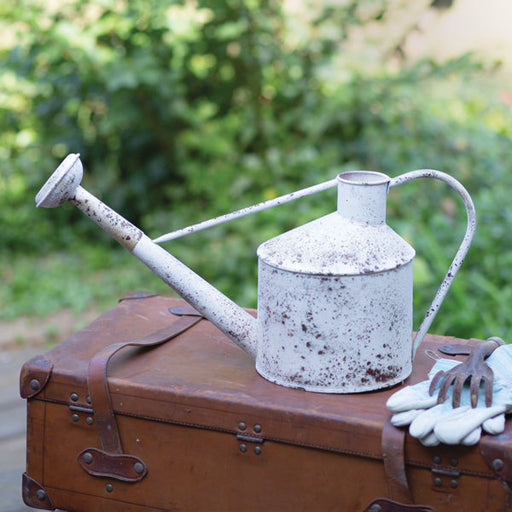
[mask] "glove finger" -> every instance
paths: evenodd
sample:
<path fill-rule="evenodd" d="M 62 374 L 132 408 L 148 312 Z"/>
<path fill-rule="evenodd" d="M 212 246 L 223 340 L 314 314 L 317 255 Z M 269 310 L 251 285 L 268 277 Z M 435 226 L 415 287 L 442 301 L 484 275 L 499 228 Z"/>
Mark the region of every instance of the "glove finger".
<path fill-rule="evenodd" d="M 424 381 L 418 385 L 405 387 L 393 394 L 386 403 L 386 406 L 391 412 L 396 413 L 414 409 L 425 409 L 431 407 L 437 403 L 437 397 L 430 397 L 428 394 L 428 381 Z"/>
<path fill-rule="evenodd" d="M 459 444 L 463 438 L 479 427 L 486 420 L 504 412 L 506 408 L 503 404 L 489 408 L 482 408 L 472 409 L 469 407 L 461 407 L 453 411 L 457 411 L 446 415 L 447 416 L 435 424 L 434 431 L 440 441 L 446 444 Z"/>
<path fill-rule="evenodd" d="M 488 433 L 492 435 L 496 435 L 502 433 L 505 428 L 505 414 L 501 414 L 485 421 L 482 425 L 483 430 Z"/>
<path fill-rule="evenodd" d="M 481 435 L 482 429 L 480 426 L 472 431 L 466 436 L 461 440 L 461 444 L 467 446 L 472 446 L 478 443 L 480 439 Z"/>
<path fill-rule="evenodd" d="M 448 421 L 456 421 L 466 416 L 466 414 L 472 409 L 467 405 L 465 405 L 455 408 L 450 405 L 443 416 L 442 420 L 443 422 Z"/>
<path fill-rule="evenodd" d="M 391 418 L 391 424 L 397 427 L 400 427 L 408 425 L 421 413 L 425 411 L 422 409 L 413 409 L 411 410 L 402 412 L 394 414 Z"/>
<path fill-rule="evenodd" d="M 437 437 L 434 432 L 430 433 L 424 437 L 419 439 L 420 443 L 424 446 L 430 447 L 439 445 L 440 443 L 439 439 Z"/>
<path fill-rule="evenodd" d="M 497 348 L 488 358 L 486 362 L 493 371 L 495 379 L 500 386 L 510 384 L 510 370 L 512 363 L 512 345 L 504 345 Z"/>
<path fill-rule="evenodd" d="M 409 427 L 409 432 L 412 437 L 420 438 L 420 439 L 432 432 L 436 423 L 449 409 L 449 404 L 439 404 L 427 410 L 422 411 L 421 414 L 417 415 L 411 423 Z"/>

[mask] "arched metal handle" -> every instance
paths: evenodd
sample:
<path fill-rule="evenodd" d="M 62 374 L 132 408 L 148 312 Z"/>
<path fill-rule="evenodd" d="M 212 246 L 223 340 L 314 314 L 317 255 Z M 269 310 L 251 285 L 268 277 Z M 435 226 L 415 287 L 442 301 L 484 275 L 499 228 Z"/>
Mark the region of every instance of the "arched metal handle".
<path fill-rule="evenodd" d="M 413 358 L 418 348 L 428 331 L 451 285 L 454 278 L 463 262 L 471 244 L 476 228 L 476 214 L 473 202 L 469 194 L 462 184 L 450 175 L 440 171 L 429 169 L 422 169 L 409 172 L 392 179 L 391 178 L 390 187 L 397 186 L 419 178 L 433 178 L 445 182 L 458 193 L 465 205 L 467 217 L 467 225 L 466 232 L 457 252 L 419 328 L 412 344 L 412 354 Z"/>

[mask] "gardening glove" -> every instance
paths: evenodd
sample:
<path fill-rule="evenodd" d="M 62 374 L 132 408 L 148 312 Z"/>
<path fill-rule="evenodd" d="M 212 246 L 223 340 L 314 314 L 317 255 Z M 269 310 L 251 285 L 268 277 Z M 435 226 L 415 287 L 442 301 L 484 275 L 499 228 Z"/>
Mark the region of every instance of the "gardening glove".
<path fill-rule="evenodd" d="M 505 416 L 512 402 L 512 345 L 504 345 L 496 349 L 486 360 L 487 365 L 493 370 L 494 376 L 492 402 L 490 407 L 485 407 L 485 390 L 481 385 L 477 405 L 474 409 L 470 401 L 470 384 L 464 384 L 461 396 L 461 406 L 454 408 L 452 402 L 453 385 L 448 391 L 445 400 L 442 404 L 437 404 L 437 392 L 430 396 L 429 391 L 430 383 L 435 374 L 441 370 L 446 371 L 461 363 L 453 360 L 439 359 L 429 373 L 429 379 L 418 384 L 401 389 L 390 397 L 386 405 L 393 414 L 391 421 L 394 426 L 409 426 L 410 435 L 417 438 L 426 446 L 434 446 L 440 443 L 472 445 L 478 443 L 482 430 L 494 435 L 503 432 L 505 425 Z"/>

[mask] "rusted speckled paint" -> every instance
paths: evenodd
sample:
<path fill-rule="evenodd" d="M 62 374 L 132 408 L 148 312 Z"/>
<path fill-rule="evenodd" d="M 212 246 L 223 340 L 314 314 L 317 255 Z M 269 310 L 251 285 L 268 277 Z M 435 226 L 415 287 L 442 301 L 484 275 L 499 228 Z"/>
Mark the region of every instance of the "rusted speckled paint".
<path fill-rule="evenodd" d="M 407 285 L 412 280 L 412 263 L 394 270 L 357 276 L 340 276 L 298 275 L 290 272 L 279 270 L 260 262 L 260 283 L 258 316 L 262 325 L 263 335 L 258 351 L 256 367 L 259 373 L 272 382 L 311 391 L 338 393 L 358 392 L 382 388 L 404 380 L 411 373 L 412 313 L 412 287 Z"/>
<path fill-rule="evenodd" d="M 61 163 L 36 196 L 36 206 L 53 208 L 69 200 L 119 242 L 252 357 L 256 359 L 256 369 L 265 378 L 281 385 L 313 391 L 331 393 L 361 392 L 390 386 L 405 379 L 410 374 L 412 357 L 433 319 L 469 247 L 475 228 L 475 214 L 471 199 L 463 187 L 449 175 L 433 170 L 414 171 L 392 179 L 381 173 L 366 171 L 354 171 L 337 176 L 338 206 L 337 211 L 268 241 L 259 247 L 258 318 L 253 317 L 157 244 L 140 230 L 80 186 L 83 170 L 78 154 L 71 154 Z M 412 263 L 415 250 L 386 225 L 386 198 L 389 187 L 422 177 L 436 178 L 446 182 L 459 193 L 465 203 L 468 219 L 466 236 L 412 344 Z M 278 198 L 276 204 L 334 186 L 332 181 Z M 250 213 L 250 207 L 223 218 L 216 223 Z M 272 205 L 262 202 L 254 207 L 254 212 Z M 203 222 L 192 229 L 203 229 Z"/>

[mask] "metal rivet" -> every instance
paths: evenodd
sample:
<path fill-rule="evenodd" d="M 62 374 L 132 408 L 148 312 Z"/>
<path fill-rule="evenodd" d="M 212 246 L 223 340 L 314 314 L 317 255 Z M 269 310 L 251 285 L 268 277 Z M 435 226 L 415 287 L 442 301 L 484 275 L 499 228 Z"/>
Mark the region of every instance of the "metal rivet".
<path fill-rule="evenodd" d="M 41 501 L 45 500 L 47 496 L 46 492 L 44 490 L 40 489 L 36 491 L 36 497 Z"/>
<path fill-rule="evenodd" d="M 247 450 L 247 445 L 245 444 L 240 444 L 239 448 L 242 453 L 245 453 Z"/>
<path fill-rule="evenodd" d="M 246 430 L 247 426 L 248 425 L 244 422 L 239 422 L 238 425 L 238 429 L 242 431 Z"/>
<path fill-rule="evenodd" d="M 381 512 L 382 510 L 382 506 L 378 504 L 373 504 L 368 510 L 368 512 Z"/>
<path fill-rule="evenodd" d="M 433 462 L 436 464 L 440 464 L 442 461 L 441 457 L 439 456 L 434 456 L 433 458 Z"/>
<path fill-rule="evenodd" d="M 449 486 L 450 484 L 450 487 L 454 489 L 458 487 L 458 483 L 457 480 L 451 480 Z"/>
<path fill-rule="evenodd" d="M 88 396 L 86 398 L 87 405 L 88 404 L 90 405 L 92 403 L 91 398 L 92 397 Z"/>
<path fill-rule="evenodd" d="M 38 380 L 36 379 L 32 379 L 30 382 L 30 386 L 32 390 L 36 391 L 40 389 L 41 386 Z"/>
<path fill-rule="evenodd" d="M 85 418 L 87 419 L 85 420 L 88 425 L 92 425 L 93 423 L 93 418 L 89 416 L 90 417 Z"/>
<path fill-rule="evenodd" d="M 458 465 L 458 460 L 457 458 L 454 458 L 450 459 L 450 465 L 455 467 L 456 466 Z"/>
<path fill-rule="evenodd" d="M 437 477 L 435 478 L 434 479 L 434 484 L 437 488 L 438 487 L 442 486 L 442 482 L 441 478 Z"/>
<path fill-rule="evenodd" d="M 262 453 L 262 448 L 259 446 L 255 446 L 254 448 L 254 452 L 257 456 L 258 455 Z"/>
<path fill-rule="evenodd" d="M 108 483 L 110 484 L 106 484 L 106 488 L 105 486 L 106 491 L 110 493 L 112 492 L 114 488 L 112 484 Z"/>
<path fill-rule="evenodd" d="M 93 460 L 93 456 L 90 452 L 86 452 L 83 456 L 83 461 L 87 464 L 91 464 Z"/>
<path fill-rule="evenodd" d="M 503 460 L 499 459 L 495 459 L 492 463 L 492 466 L 495 471 L 502 471 L 504 468 L 504 464 Z"/>
<path fill-rule="evenodd" d="M 79 420 L 79 415 L 77 414 L 73 414 L 71 417 L 72 421 L 74 422 L 78 422 Z"/>
<path fill-rule="evenodd" d="M 254 424 L 253 431 L 256 433 L 261 433 L 262 429 L 261 425 L 257 424 L 255 426 Z"/>
<path fill-rule="evenodd" d="M 139 475 L 143 473 L 144 471 L 144 465 L 140 462 L 136 462 L 134 465 L 134 469 L 135 473 L 139 474 Z"/>
<path fill-rule="evenodd" d="M 75 402 L 78 401 L 79 397 L 77 393 L 73 393 L 70 395 L 70 399 Z"/>

